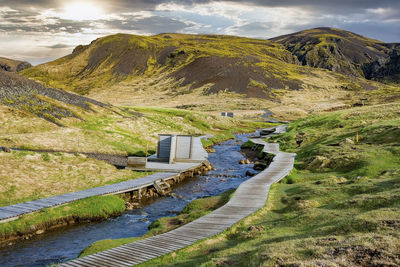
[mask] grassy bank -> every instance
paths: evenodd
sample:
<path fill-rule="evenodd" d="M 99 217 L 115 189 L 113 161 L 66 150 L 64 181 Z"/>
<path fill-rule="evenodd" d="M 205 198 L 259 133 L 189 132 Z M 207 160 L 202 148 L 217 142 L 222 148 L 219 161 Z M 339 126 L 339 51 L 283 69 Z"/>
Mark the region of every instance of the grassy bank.
<path fill-rule="evenodd" d="M 70 225 L 77 223 L 106 220 L 108 217 L 118 215 L 125 211 L 125 201 L 116 196 L 95 196 L 53 208 L 47 208 L 34 213 L 23 215 L 17 220 L 6 223 L 0 224 L 0 235 L 1 241 L 5 241 L 9 242 L 15 239 L 22 238 L 28 238 L 36 234 L 41 234 L 47 230 L 59 227 Z"/>
<path fill-rule="evenodd" d="M 400 262 L 399 228 L 400 224 L 400 178 L 400 133 L 399 104 L 365 107 L 316 115 L 302 119 L 291 124 L 286 134 L 273 138 L 281 143 L 282 150 L 297 152 L 296 170 L 281 183 L 272 186 L 266 207 L 230 229 L 223 234 L 179 251 L 148 262 L 141 266 L 191 266 L 195 265 L 212 266 L 228 265 L 235 266 L 398 266 Z M 355 142 L 357 130 L 359 134 L 359 142 Z"/>
<path fill-rule="evenodd" d="M 21 151 L 9 153 L 0 152 L 0 164 L 2 168 L 0 171 L 0 206 L 5 206 L 22 202 L 90 188 L 137 178 L 145 176 L 151 173 L 138 172 L 134 172 L 126 170 L 118 170 L 113 166 L 101 161 L 87 158 L 79 154 L 74 155 L 72 154 L 60 153 L 54 154 Z"/>
<path fill-rule="evenodd" d="M 222 206 L 229 201 L 235 190 L 229 190 L 218 196 L 199 199 L 193 201 L 186 206 L 177 216 L 160 218 L 152 223 L 149 227 L 149 231 L 141 237 L 137 238 L 137 237 L 118 239 L 111 240 L 111 239 L 98 241 L 94 243 L 81 252 L 80 257 L 86 256 L 92 254 L 108 249 L 133 242 L 136 240 L 145 238 L 160 234 L 171 230 L 194 220 L 205 215 Z"/>

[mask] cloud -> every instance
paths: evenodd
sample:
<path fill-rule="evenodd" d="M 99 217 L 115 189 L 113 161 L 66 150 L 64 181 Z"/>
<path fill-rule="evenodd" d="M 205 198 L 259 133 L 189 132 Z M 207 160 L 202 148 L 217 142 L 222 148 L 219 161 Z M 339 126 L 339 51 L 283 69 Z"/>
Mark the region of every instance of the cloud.
<path fill-rule="evenodd" d="M 47 46 L 43 46 L 45 47 L 53 49 L 60 49 L 73 47 L 73 45 L 70 45 L 58 43 L 58 44 Z"/>
<path fill-rule="evenodd" d="M 196 24 L 188 22 L 181 21 L 177 19 L 173 19 L 165 17 L 157 16 L 142 16 L 133 14 L 129 15 L 121 15 L 120 19 L 114 20 L 106 20 L 100 21 L 104 26 L 111 29 L 117 29 L 123 31 L 134 31 L 143 34 L 155 34 L 169 32 L 178 32 L 188 27 L 192 27 Z"/>
<path fill-rule="evenodd" d="M 95 38 L 119 32 L 149 35 L 167 32 L 227 34 L 261 38 L 270 38 L 305 29 L 326 26 L 340 28 L 388 42 L 400 42 L 400 1 L 396 0 L 278 0 L 161 0 L 87 0 L 83 1 L 73 0 L 69 1 L 55 0 L 2 0 L 0 4 L 0 52 L 2 56 L 12 56 L 37 62 L 62 56 L 70 52 L 72 47 L 81 44 L 89 43 Z M 86 15 L 85 10 L 79 9 L 79 13 L 70 12 L 77 9 L 78 4 L 85 3 L 87 9 L 95 7 L 97 14 Z"/>

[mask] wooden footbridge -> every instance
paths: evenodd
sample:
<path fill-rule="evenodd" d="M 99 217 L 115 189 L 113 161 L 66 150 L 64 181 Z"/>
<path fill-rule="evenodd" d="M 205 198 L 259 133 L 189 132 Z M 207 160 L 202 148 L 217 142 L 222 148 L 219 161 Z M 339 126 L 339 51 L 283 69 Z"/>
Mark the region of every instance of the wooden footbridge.
<path fill-rule="evenodd" d="M 0 223 L 4 223 L 10 221 L 18 219 L 22 215 L 39 211 L 43 209 L 62 205 L 71 202 L 94 196 L 116 194 L 120 194 L 128 192 L 137 191 L 152 186 L 157 187 L 169 180 L 177 177 L 182 173 L 192 172 L 197 168 L 207 162 L 207 153 L 201 144 L 201 139 L 211 137 L 209 136 L 201 136 L 194 139 L 194 151 L 196 162 L 178 163 L 174 164 L 160 163 L 153 163 L 154 169 L 163 170 L 154 174 L 133 180 L 92 188 L 85 190 L 63 194 L 55 196 L 2 207 L 0 207 Z"/>
<path fill-rule="evenodd" d="M 175 251 L 190 245 L 200 240 L 217 235 L 236 223 L 260 209 L 265 205 L 267 199 L 270 186 L 274 183 L 280 180 L 290 173 L 293 167 L 295 154 L 280 152 L 278 143 L 269 144 L 259 139 L 252 141 L 258 144 L 264 145 L 264 152 L 275 154 L 273 161 L 268 168 L 240 185 L 231 199 L 228 203 L 211 213 L 183 226 L 169 232 L 121 246 L 91 255 L 70 261 L 59 266 L 71 267 L 86 266 L 86 267 L 99 266 L 129 266 L 144 262 L 149 260 Z"/>

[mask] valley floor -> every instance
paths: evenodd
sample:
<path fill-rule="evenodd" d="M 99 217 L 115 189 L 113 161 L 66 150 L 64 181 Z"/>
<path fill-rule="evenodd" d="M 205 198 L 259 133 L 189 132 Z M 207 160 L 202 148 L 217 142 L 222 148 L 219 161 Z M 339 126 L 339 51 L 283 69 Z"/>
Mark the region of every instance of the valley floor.
<path fill-rule="evenodd" d="M 222 234 L 181 250 L 145 263 L 141 266 L 281 266 L 400 266 L 400 260 L 400 201 L 399 197 L 400 183 L 400 104 L 390 104 L 357 108 L 311 116 L 291 123 L 287 133 L 270 141 L 280 141 L 282 150 L 297 152 L 296 170 L 282 182 L 273 186 L 266 206 L 256 213 Z"/>

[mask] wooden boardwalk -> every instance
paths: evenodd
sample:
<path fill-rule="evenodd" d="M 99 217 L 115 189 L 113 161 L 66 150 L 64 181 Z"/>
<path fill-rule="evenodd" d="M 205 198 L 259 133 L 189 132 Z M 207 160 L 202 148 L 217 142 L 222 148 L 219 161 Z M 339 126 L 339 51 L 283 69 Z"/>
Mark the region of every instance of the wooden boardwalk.
<path fill-rule="evenodd" d="M 290 173 L 293 167 L 295 154 L 279 152 L 279 144 L 268 144 L 261 140 L 257 140 L 257 143 L 265 145 L 264 150 L 266 152 L 276 154 L 273 161 L 268 168 L 240 185 L 231 199 L 227 204 L 207 215 L 172 231 L 101 252 L 91 255 L 70 261 L 60 265 L 65 267 L 90 266 L 129 266 L 144 262 L 160 256 L 180 249 L 190 245 L 200 240 L 217 235 L 244 218 L 250 215 L 264 206 L 267 199 L 270 185 L 280 180 Z"/>
<path fill-rule="evenodd" d="M 60 195 L 26 202 L 4 207 L 0 207 L 0 221 L 4 222 L 15 219 L 24 214 L 34 212 L 42 209 L 56 206 L 93 196 L 124 193 L 153 185 L 155 181 L 172 179 L 179 174 L 175 172 L 163 172 L 161 173 L 156 173 L 145 177 L 109 185 L 102 186 L 80 191 Z"/>
<path fill-rule="evenodd" d="M 18 219 L 18 217 L 24 214 L 35 212 L 45 208 L 53 207 L 93 196 L 113 194 L 118 194 L 138 190 L 152 185 L 159 180 L 167 180 L 172 179 L 181 173 L 190 170 L 192 170 L 203 164 L 207 159 L 208 155 L 201 143 L 201 139 L 211 137 L 209 136 L 196 137 L 194 141 L 194 151 L 197 162 L 191 163 L 181 163 L 173 164 L 155 163 L 163 166 L 163 172 L 156 173 L 145 177 L 109 185 L 102 186 L 80 191 L 68 193 L 51 197 L 21 203 L 3 207 L 0 207 L 0 223 L 4 223 L 10 221 Z"/>

